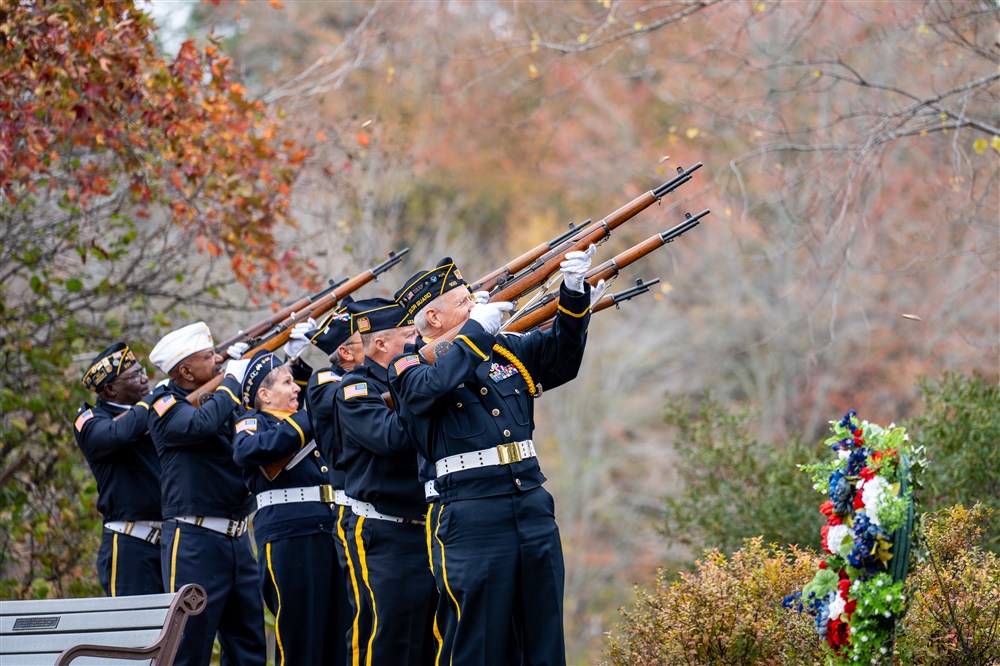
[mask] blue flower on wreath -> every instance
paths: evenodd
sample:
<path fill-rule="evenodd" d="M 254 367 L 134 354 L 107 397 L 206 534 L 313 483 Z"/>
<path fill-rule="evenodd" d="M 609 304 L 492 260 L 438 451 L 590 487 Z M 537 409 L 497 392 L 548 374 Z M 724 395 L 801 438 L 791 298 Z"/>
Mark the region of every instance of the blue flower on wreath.
<path fill-rule="evenodd" d="M 868 456 L 870 452 L 867 448 L 859 448 L 851 452 L 847 462 L 846 473 L 849 476 L 858 476 L 862 470 L 866 465 Z"/>
<path fill-rule="evenodd" d="M 857 569 L 874 570 L 876 563 L 872 555 L 877 537 L 881 535 L 885 538 L 885 533 L 879 526 L 872 523 L 866 513 L 858 512 L 854 518 L 855 545 L 852 551 L 848 556 L 848 563 Z"/>
<path fill-rule="evenodd" d="M 847 412 L 839 422 L 839 426 L 842 428 L 847 428 L 851 427 L 851 419 L 857 415 L 856 410 L 852 409 Z"/>
<path fill-rule="evenodd" d="M 834 511 L 841 514 L 850 512 L 853 508 L 853 488 L 850 482 L 842 470 L 836 469 L 831 473 L 829 481 L 829 496 L 834 505 Z"/>

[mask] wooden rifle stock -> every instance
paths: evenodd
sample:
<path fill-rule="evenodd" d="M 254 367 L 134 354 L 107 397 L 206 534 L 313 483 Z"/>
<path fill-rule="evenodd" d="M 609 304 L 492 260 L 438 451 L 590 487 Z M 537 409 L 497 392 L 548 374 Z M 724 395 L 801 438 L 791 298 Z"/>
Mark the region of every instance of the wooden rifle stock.
<path fill-rule="evenodd" d="M 291 304 L 279 310 L 272 315 L 223 341 L 217 344 L 215 348 L 216 352 L 225 356 L 230 346 L 237 343 L 258 338 L 288 317 L 321 298 L 346 282 L 347 278 L 339 280 L 329 279 L 327 287 L 315 294 L 305 296 Z"/>
<path fill-rule="evenodd" d="M 408 247 L 396 252 L 390 252 L 387 260 L 378 265 L 342 282 L 332 290 L 306 306 L 302 311 L 296 311 L 294 316 L 287 317 L 277 325 L 273 327 L 261 338 L 257 341 L 257 345 L 245 352 L 241 358 L 245 359 L 251 358 L 254 354 L 263 349 L 274 351 L 287 341 L 295 324 L 305 321 L 314 316 L 321 316 L 334 307 L 345 297 L 371 281 L 376 280 L 379 275 L 396 265 L 410 251 Z M 222 382 L 223 374 L 219 374 L 210 381 L 193 391 L 187 397 L 188 402 L 199 407 L 203 395 L 217 389 Z"/>
<path fill-rule="evenodd" d="M 659 233 L 619 254 L 589 271 L 584 279 L 593 286 L 603 279 L 607 280 L 618 275 L 621 269 L 633 263 L 676 238 L 699 224 L 700 219 L 710 213 L 707 209 L 694 216 L 686 212 L 685 221 L 667 231 Z M 538 327 L 555 315 L 558 307 L 558 293 L 550 293 L 522 314 L 517 314 L 515 319 L 502 329 L 505 331 L 522 332 Z"/>
<path fill-rule="evenodd" d="M 585 250 L 592 244 L 600 243 L 610 236 L 611 231 L 620 226 L 691 179 L 691 174 L 702 166 L 700 162 L 687 169 L 678 166 L 676 177 L 654 189 L 647 192 L 621 207 L 594 225 L 582 230 L 535 260 L 520 273 L 508 279 L 491 291 L 490 301 L 515 301 L 520 296 L 542 283 L 558 270 L 560 264 L 567 252 Z"/>

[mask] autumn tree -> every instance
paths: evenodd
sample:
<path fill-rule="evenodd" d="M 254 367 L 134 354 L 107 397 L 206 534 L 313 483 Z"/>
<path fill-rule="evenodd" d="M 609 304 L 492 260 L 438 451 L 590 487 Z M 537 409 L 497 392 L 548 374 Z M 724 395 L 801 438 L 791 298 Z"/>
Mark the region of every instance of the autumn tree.
<path fill-rule="evenodd" d="M 280 248 L 275 231 L 289 224 L 290 191 L 308 150 L 285 137 L 282 122 L 244 89 L 232 63 L 215 41 L 200 47 L 188 40 L 173 59 L 165 57 L 155 45 L 155 26 L 148 14 L 128 0 L 91 2 L 3 1 L 0 5 L 0 213 L 4 235 L 0 259 L 2 330 L 2 497 L 4 530 L 0 547 L 0 596 L 67 595 L 96 590 L 96 577 L 83 573 L 91 566 L 99 534 L 94 507 L 96 488 L 74 445 L 71 428 L 76 406 L 86 396 L 79 381 L 83 366 L 99 349 L 124 336 L 141 354 L 163 329 L 233 305 L 240 297 L 231 287 L 238 283 L 258 302 L 278 301 L 312 283 L 312 265 L 301 253 Z"/>

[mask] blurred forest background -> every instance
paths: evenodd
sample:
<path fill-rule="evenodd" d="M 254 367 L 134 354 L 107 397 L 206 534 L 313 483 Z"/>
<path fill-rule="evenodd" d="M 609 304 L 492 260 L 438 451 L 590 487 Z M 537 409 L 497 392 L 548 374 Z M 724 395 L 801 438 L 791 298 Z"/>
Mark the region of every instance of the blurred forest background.
<path fill-rule="evenodd" d="M 633 585 L 688 566 L 704 546 L 735 547 L 748 535 L 808 546 L 822 519 L 809 502 L 797 516 L 769 515 L 770 507 L 798 506 L 787 495 L 795 463 L 813 460 L 830 422 L 852 407 L 871 422 L 914 422 L 970 386 L 987 393 L 985 431 L 997 435 L 996 386 L 1000 369 L 1000 10 L 993 0 L 869 2 L 492 1 L 350 2 L 0 2 L 0 212 L 2 216 L 2 407 L 0 597 L 62 596 L 97 592 L 93 564 L 99 533 L 93 482 L 72 440 L 72 418 L 85 393 L 78 379 L 91 355 L 121 336 L 144 354 L 164 331 L 203 318 L 220 339 L 335 278 L 356 274 L 403 246 L 412 248 L 404 263 L 358 295 L 391 295 L 406 276 L 442 256 L 453 256 L 469 279 L 478 277 L 585 218 L 599 219 L 697 161 L 704 164 L 690 182 L 616 231 L 594 260 L 599 262 L 707 207 L 712 211 L 698 228 L 627 269 L 613 291 L 637 278 L 661 278 L 653 292 L 593 317 L 585 369 L 578 380 L 538 401 L 536 441 L 555 501 L 567 560 L 566 625 L 571 664 L 593 662 Z M 939 504 L 1000 498 L 996 467 L 983 467 L 985 496 L 960 496 L 965 474 L 983 461 L 955 448 L 950 483 L 933 486 Z M 768 474 L 779 461 L 790 472 L 779 480 Z M 987 437 L 976 451 L 989 454 L 997 441 Z"/>

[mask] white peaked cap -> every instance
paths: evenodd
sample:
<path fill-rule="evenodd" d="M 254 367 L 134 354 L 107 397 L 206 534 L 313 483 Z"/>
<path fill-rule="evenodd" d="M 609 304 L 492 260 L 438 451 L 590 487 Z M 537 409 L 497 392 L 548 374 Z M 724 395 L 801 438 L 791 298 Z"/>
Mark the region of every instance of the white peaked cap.
<path fill-rule="evenodd" d="M 203 322 L 198 322 L 173 331 L 164 336 L 149 353 L 149 360 L 166 374 L 182 360 L 194 353 L 215 347 L 209 327 Z"/>

